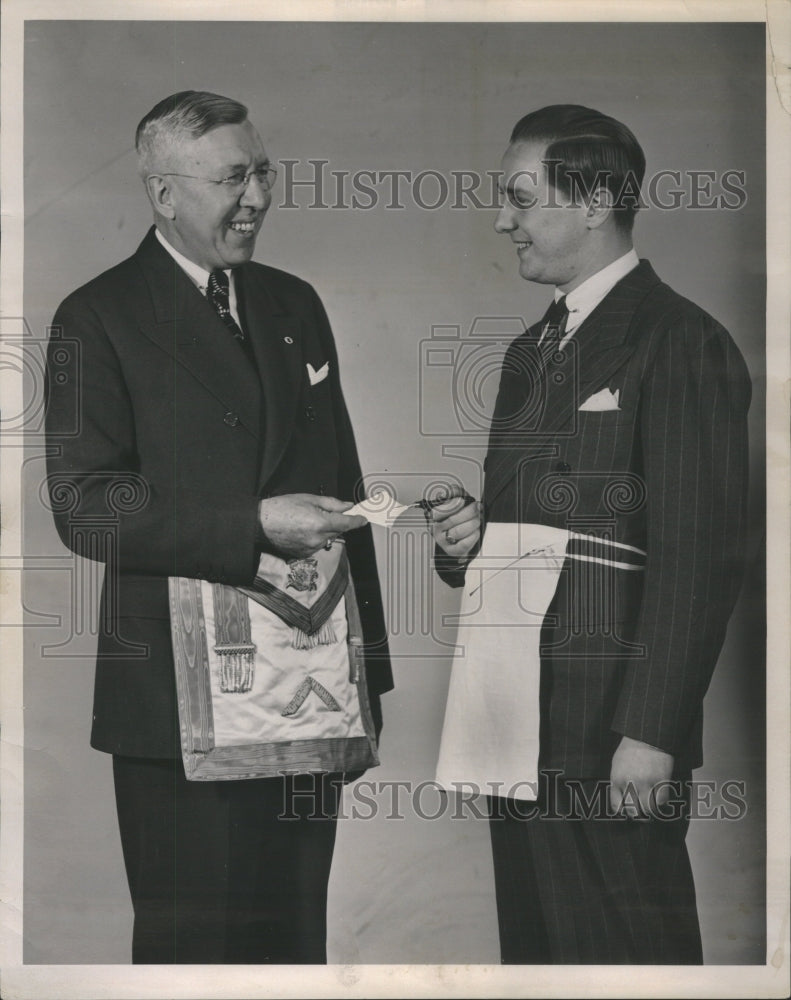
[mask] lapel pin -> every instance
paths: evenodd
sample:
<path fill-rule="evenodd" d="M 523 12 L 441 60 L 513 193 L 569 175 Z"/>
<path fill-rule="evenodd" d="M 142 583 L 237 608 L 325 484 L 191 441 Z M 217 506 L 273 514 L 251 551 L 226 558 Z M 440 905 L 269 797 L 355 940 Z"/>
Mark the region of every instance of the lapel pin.
<path fill-rule="evenodd" d="M 293 344 L 293 340 L 294 339 L 289 336 L 285 336 L 287 337 L 284 337 L 284 342 L 289 345 Z"/>

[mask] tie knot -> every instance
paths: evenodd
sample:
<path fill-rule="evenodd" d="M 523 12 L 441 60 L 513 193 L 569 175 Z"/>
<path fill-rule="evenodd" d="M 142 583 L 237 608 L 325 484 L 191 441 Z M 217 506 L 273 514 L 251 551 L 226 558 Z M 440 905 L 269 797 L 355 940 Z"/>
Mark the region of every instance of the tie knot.
<path fill-rule="evenodd" d="M 221 269 L 217 269 L 210 273 L 208 284 L 208 290 L 212 296 L 220 295 L 219 296 L 229 297 L 229 282 L 227 274 Z"/>
<path fill-rule="evenodd" d="M 564 294 L 560 299 L 553 301 L 545 315 L 544 321 L 544 325 L 556 328 L 559 328 L 568 315 L 569 311 L 566 302 L 566 297 Z"/>

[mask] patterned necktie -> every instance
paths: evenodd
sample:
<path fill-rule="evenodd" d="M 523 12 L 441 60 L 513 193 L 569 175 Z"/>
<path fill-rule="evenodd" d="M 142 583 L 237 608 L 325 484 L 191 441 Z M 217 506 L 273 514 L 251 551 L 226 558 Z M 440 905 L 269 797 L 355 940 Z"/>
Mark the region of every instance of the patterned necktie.
<path fill-rule="evenodd" d="M 207 298 L 225 325 L 235 338 L 241 342 L 245 341 L 244 333 L 233 317 L 230 309 L 229 290 L 229 279 L 224 270 L 215 270 L 210 273 L 207 289 Z"/>
<path fill-rule="evenodd" d="M 566 302 L 566 295 L 551 304 L 542 321 L 542 338 L 539 345 L 539 351 L 542 369 L 544 368 L 553 354 L 558 351 L 566 328 L 569 312 Z"/>

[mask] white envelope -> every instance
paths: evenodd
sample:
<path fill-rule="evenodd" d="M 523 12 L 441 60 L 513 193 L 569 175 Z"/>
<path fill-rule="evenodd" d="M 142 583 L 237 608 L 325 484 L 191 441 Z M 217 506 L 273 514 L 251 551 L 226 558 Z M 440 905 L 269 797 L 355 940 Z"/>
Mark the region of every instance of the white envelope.
<path fill-rule="evenodd" d="M 605 411 L 620 410 L 619 401 L 620 390 L 616 389 L 614 393 L 607 388 L 605 388 L 587 398 L 579 407 L 579 411 L 593 411 L 600 412 Z"/>
<path fill-rule="evenodd" d="M 398 516 L 408 509 L 408 505 L 400 504 L 388 489 L 381 487 L 343 514 L 346 516 L 364 516 L 371 523 L 384 527 L 391 526 Z"/>
<path fill-rule="evenodd" d="M 329 362 L 325 362 L 323 366 L 316 371 L 311 364 L 307 363 L 307 369 L 311 386 L 313 386 L 321 382 L 328 376 L 329 370 Z"/>

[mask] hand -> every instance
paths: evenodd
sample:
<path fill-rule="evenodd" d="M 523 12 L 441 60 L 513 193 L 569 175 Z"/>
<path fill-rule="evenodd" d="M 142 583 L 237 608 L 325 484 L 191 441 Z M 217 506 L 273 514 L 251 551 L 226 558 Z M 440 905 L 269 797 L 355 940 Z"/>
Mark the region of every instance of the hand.
<path fill-rule="evenodd" d="M 671 790 L 666 784 L 654 791 L 655 786 L 661 782 L 668 783 L 673 773 L 674 757 L 670 754 L 637 740 L 623 736 L 612 758 L 610 781 L 610 803 L 612 812 L 644 819 L 656 814 L 657 808 L 668 800 Z"/>
<path fill-rule="evenodd" d="M 301 493 L 284 495 L 262 500 L 259 504 L 259 520 L 262 532 L 269 546 L 284 558 L 305 558 L 344 532 L 364 526 L 367 522 L 362 516 L 345 516 L 343 512 L 352 508 L 352 503 L 334 498 Z"/>
<path fill-rule="evenodd" d="M 477 544 L 480 539 L 481 531 L 482 508 L 479 501 L 471 501 L 460 487 L 453 486 L 448 488 L 448 499 L 427 511 L 426 516 L 433 538 L 446 554 L 463 559 Z"/>

